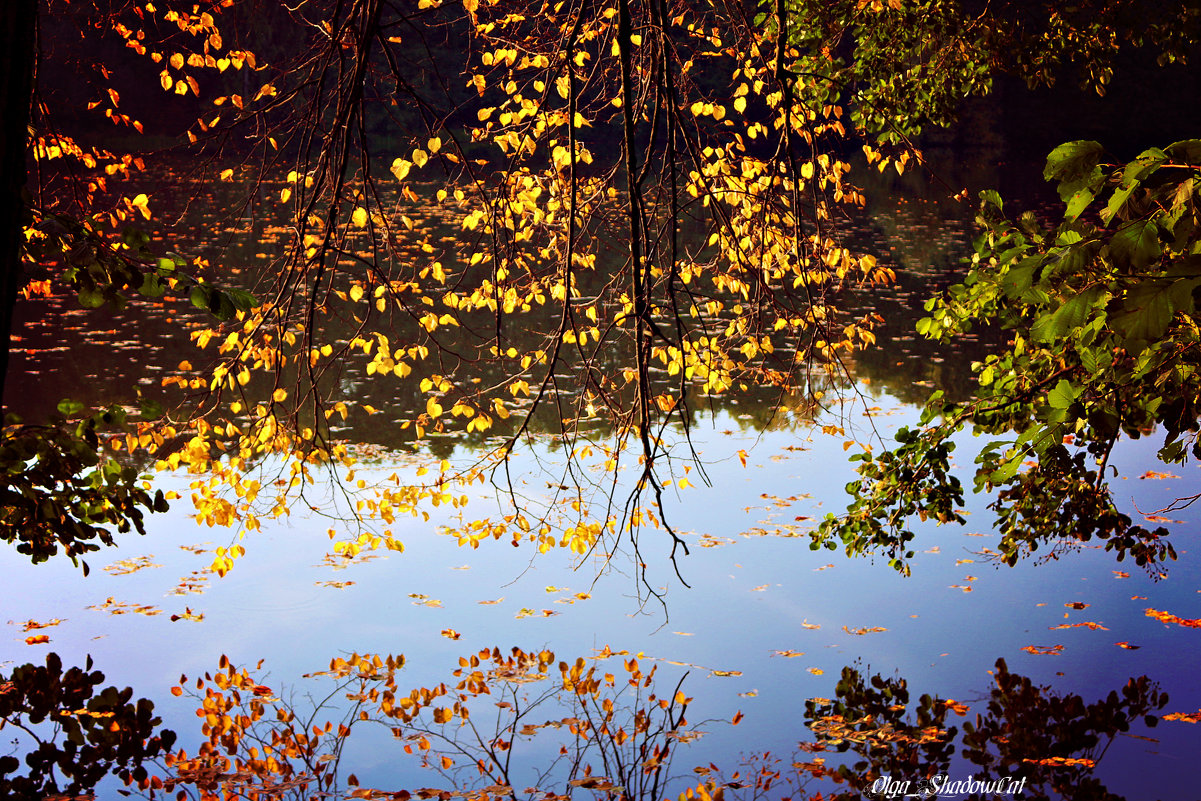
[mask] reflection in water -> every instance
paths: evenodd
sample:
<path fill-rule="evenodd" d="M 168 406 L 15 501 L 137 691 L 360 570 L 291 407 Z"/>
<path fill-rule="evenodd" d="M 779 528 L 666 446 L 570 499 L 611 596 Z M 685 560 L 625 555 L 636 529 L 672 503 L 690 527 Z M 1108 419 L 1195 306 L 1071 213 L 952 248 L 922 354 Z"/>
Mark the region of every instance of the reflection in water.
<path fill-rule="evenodd" d="M 176 735 L 158 730 L 152 703 L 111 687 L 96 691 L 104 676 L 88 667 L 64 670 L 53 653 L 44 668 L 26 664 L 0 680 L 0 719 L 29 737 L 25 776 L 15 756 L 0 757 L 0 787 L 8 798 L 40 798 L 52 793 L 84 794 L 110 773 L 147 794 L 203 799 L 273 798 L 596 798 L 649 801 L 670 797 L 835 799 L 890 798 L 925 789 L 976 800 L 1019 797 L 1120 800 L 1090 773 L 1115 737 L 1140 720 L 1152 727 L 1169 697 L 1143 675 L 1095 702 L 1041 688 L 997 659 L 993 686 L 982 711 L 959 728 L 947 724 L 970 711 L 965 703 L 924 694 L 913 704 L 906 680 L 844 667 L 832 698 L 811 698 L 805 703 L 804 721 L 810 735 L 791 756 L 760 752 L 720 765 L 689 766 L 686 747 L 716 725 L 739 725 L 741 712 L 728 721 L 688 722 L 687 672 L 658 686 L 658 666 L 645 668 L 636 656 L 606 648 L 588 658 L 559 662 L 551 651 L 486 649 L 459 659 L 448 681 L 404 691 L 398 681 L 403 655 L 354 655 L 332 659 L 328 670 L 307 676 L 323 684 L 297 701 L 292 691 L 261 684 L 258 673 L 221 658 L 218 670 L 172 691 L 195 699 L 204 741 L 194 755 L 171 750 Z M 396 747 L 437 786 L 365 788 L 340 765 L 352 733 L 388 730 Z M 161 760 L 162 774 L 150 776 L 144 763 Z"/>
<path fill-rule="evenodd" d="M 173 748 L 175 733 L 156 729 L 161 721 L 153 716 L 154 704 L 145 697 L 132 702 L 133 690 L 110 687 L 98 689 L 105 675 L 93 670 L 90 658 L 83 668 L 75 666 L 65 670 L 58 654 L 49 653 L 44 667 L 26 663 L 5 676 L 0 673 L 0 728 L 14 734 L 14 752 L 0 756 L 0 797 L 16 800 L 48 799 L 62 793 L 75 797 L 93 790 L 106 776 L 113 775 L 127 784 L 134 783 L 150 788 L 152 783 L 145 764 Z"/>
<path fill-rule="evenodd" d="M 1022 787 L 1021 798 L 1118 799 L 1090 772 L 1118 734 L 1127 732 L 1137 720 L 1154 727 L 1158 721 L 1153 713 L 1166 706 L 1170 698 L 1145 676 L 1130 679 L 1125 686 L 1090 704 L 1077 694 L 1059 695 L 1050 688 L 1036 686 L 1030 678 L 1010 672 L 1003 658 L 997 660 L 986 710 L 963 724 L 960 756 L 972 764 L 961 772 L 995 788 Z M 806 703 L 806 720 L 818 740 L 805 750 L 855 753 L 860 760 L 839 768 L 839 777 L 856 791 L 837 798 L 889 797 L 880 791 L 887 787 L 949 786 L 958 729 L 946 726 L 949 711 L 964 716 L 969 707 L 956 701 L 923 695 L 910 716 L 907 681 L 876 674 L 866 681 L 857 669 L 847 666 L 836 689 L 836 699 L 812 699 Z M 1012 793 L 965 792 L 961 796 L 971 799 L 1001 797 Z"/>

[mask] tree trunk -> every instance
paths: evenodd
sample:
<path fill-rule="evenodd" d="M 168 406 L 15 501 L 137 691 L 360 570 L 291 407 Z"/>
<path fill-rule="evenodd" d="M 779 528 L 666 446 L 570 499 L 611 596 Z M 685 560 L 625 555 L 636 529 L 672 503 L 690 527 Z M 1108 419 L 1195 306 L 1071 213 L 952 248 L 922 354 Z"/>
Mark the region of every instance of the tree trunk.
<path fill-rule="evenodd" d="M 1 0 L 0 5 L 0 61 L 0 401 L 5 395 L 14 312 L 21 281 L 21 260 L 24 212 L 22 193 L 26 180 L 26 153 L 34 72 L 36 31 L 37 0 Z"/>

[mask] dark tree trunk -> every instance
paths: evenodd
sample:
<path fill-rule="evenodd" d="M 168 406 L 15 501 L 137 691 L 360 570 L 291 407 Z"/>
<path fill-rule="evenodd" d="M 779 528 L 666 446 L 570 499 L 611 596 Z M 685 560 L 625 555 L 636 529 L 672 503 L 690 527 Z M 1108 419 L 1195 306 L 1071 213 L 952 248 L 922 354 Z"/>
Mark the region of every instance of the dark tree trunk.
<path fill-rule="evenodd" d="M 21 279 L 21 259 L 24 211 L 22 193 L 26 180 L 26 151 L 34 71 L 37 9 L 37 0 L 0 0 L 0 131 L 0 400 L 4 396 L 11 343 L 14 310 Z"/>

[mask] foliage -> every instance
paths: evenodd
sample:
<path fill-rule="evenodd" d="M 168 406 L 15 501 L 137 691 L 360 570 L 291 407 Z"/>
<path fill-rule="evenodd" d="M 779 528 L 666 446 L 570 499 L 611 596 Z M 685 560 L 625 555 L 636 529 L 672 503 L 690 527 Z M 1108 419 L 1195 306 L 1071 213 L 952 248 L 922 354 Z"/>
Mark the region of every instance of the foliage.
<path fill-rule="evenodd" d="M 954 752 L 953 744 L 957 729 L 946 725 L 950 703 L 924 694 L 911 712 L 908 684 L 903 678 L 886 678 L 875 674 L 867 681 L 856 668 L 845 666 L 835 690 L 836 700 L 815 697 L 805 702 L 805 723 L 817 738 L 818 751 L 853 752 L 861 758 L 852 765 L 842 764 L 836 768 L 837 779 L 861 793 L 883 776 L 914 783 L 946 773 Z"/>
<path fill-rule="evenodd" d="M 23 425 L 10 417 L 0 436 L 0 536 L 37 564 L 57 554 L 60 548 L 76 564 L 82 555 L 113 543 L 113 531 L 145 533 L 144 516 L 146 512 L 165 511 L 168 503 L 161 489 L 151 492 L 147 478 L 133 466 L 105 453 L 100 441 L 106 430 L 124 428 L 127 413 L 118 406 L 70 421 L 59 415 L 43 425 Z M 59 405 L 60 414 L 74 416 L 82 411 L 81 405 L 66 401 Z"/>
<path fill-rule="evenodd" d="M 931 316 L 918 322 L 918 333 L 944 340 L 983 324 L 1011 331 L 1008 347 L 977 365 L 980 389 L 976 400 L 950 405 L 936 392 L 926 404 L 920 429 L 901 429 L 893 450 L 858 455 L 860 479 L 847 486 L 854 499 L 843 517 L 828 516 L 814 536 L 814 547 L 834 548 L 839 537 L 850 554 L 884 550 L 898 570 L 907 571 L 912 517 L 961 522 L 962 487 L 947 469 L 954 434 L 969 427 L 977 434 L 1009 436 L 983 445 L 976 458 L 975 490 L 998 492 L 992 504 L 1001 534 L 1000 559 L 1009 565 L 1047 541 L 1080 544 L 1098 536 L 1120 561 L 1127 556 L 1148 567 L 1176 557 L 1163 526 L 1148 531 L 1114 506 L 1107 474 L 1109 456 L 1121 437 L 1138 438 L 1160 428 L 1165 436 L 1158 458 L 1169 464 L 1198 456 L 1198 335 L 1193 293 L 1201 284 L 1201 228 L 1197 202 L 1201 142 L 1190 140 L 1148 150 L 1126 165 L 1105 161 L 1103 148 L 1095 142 L 1073 142 L 1058 147 L 1048 158 L 1045 177 L 1056 182 L 1065 207 L 1062 221 L 1048 229 L 1030 212 L 1014 222 L 1005 217 L 998 194 L 983 192 L 980 221 L 985 230 L 965 281 L 926 305 Z"/>
<path fill-rule="evenodd" d="M 36 102 L 30 151 L 38 168 L 27 257 L 91 306 L 137 290 L 151 296 L 173 281 L 224 324 L 190 331 L 208 365 L 166 382 L 193 394 L 174 416 L 188 442 L 168 453 L 140 441 L 161 470 L 188 470 L 197 520 L 249 532 L 301 501 L 318 468 L 342 473 L 346 501 L 323 512 L 351 519 L 355 530 L 337 548 L 348 556 L 378 545 L 399 549 L 391 524 L 438 503 L 462 507 L 474 485 L 492 481 L 512 502 L 500 517 L 466 520 L 455 533 L 472 547 L 489 538 L 610 558 L 624 547 L 645 567 L 639 531 L 650 525 L 664 532 L 660 550 L 673 561 L 688 548 L 666 520 L 664 500 L 705 474 L 686 438 L 696 410 L 727 394 L 774 389 L 780 411 L 809 417 L 843 378 L 847 355 L 875 341 L 872 316 L 843 314 L 831 298 L 841 286 L 892 281 L 891 270 L 845 246 L 837 220 L 863 203 L 847 154 L 865 140 L 869 163 L 902 171 L 921 159 L 908 138 L 924 125 L 949 122 L 960 98 L 989 90 L 994 73 L 1009 71 L 1039 86 L 1073 63 L 1093 88 L 1103 88 L 1120 45 L 1155 41 L 1168 62 L 1182 57 L 1197 19 L 1191 8 L 1089 3 L 1073 9 L 1000 3 L 976 17 L 954 2 L 777 2 L 757 21 L 741 7 L 647 0 L 395 2 L 309 3 L 270 11 L 270 31 L 257 31 L 248 1 L 164 2 L 147 5 L 49 3 L 50 22 L 86 21 L 113 55 L 85 106 L 136 140 L 146 128 L 130 107 L 149 95 L 163 100 L 159 120 L 186 120 L 180 143 L 210 181 L 248 181 L 247 203 L 272 203 L 286 218 L 290 240 L 249 291 L 213 289 L 218 281 L 178 277 L 187 260 L 143 255 L 147 240 L 120 228 L 154 221 L 155 198 L 135 190 L 150 147 L 127 152 L 63 130 L 55 103 Z M 474 437 L 488 447 L 469 464 L 443 463 L 428 481 L 368 483 L 355 477 L 353 456 L 331 437 L 336 422 L 379 412 L 343 390 L 367 379 L 415 402 L 386 421 L 420 443 L 451 435 Z M 519 493 L 511 456 L 542 439 L 565 455 L 547 494 Z M 86 42 L 61 39 L 37 74 L 92 61 Z M 927 501 L 911 496 L 903 514 L 932 504 L 950 519 L 959 488 L 950 480 Z M 868 521 L 862 541 L 883 548 L 894 533 L 871 533 Z M 243 548 L 220 553 L 213 567 L 223 574 Z M 67 87 L 41 85 L 36 98 L 68 97 Z M 920 441 L 909 462 L 926 464 Z M 904 537 L 890 556 L 904 561 Z"/>
<path fill-rule="evenodd" d="M 1088 704 L 1078 695 L 1057 696 L 1046 687 L 1038 687 L 1027 677 L 1009 672 L 1004 659 L 998 659 L 986 714 L 977 715 L 975 722 L 964 723 L 963 756 L 983 768 L 983 778 L 1028 779 L 1023 789 L 1034 798 L 1106 799 L 1120 801 L 1090 772 L 1117 734 L 1129 732 L 1131 725 L 1140 722 L 1151 728 L 1157 725 L 1156 712 L 1166 706 L 1170 698 L 1145 676 L 1130 679 L 1119 691 L 1111 691 L 1106 698 Z"/>
<path fill-rule="evenodd" d="M 334 679 L 338 684 L 315 709 L 301 711 L 222 656 L 220 672 L 196 681 L 192 694 L 201 704 L 205 742 L 193 757 L 180 750 L 166 758 L 168 772 L 161 785 L 167 792 L 186 791 L 203 800 L 239 797 L 309 797 L 317 791 L 352 798 L 430 798 L 449 793 L 469 798 L 554 798 L 591 797 L 657 799 L 666 797 L 671 761 L 676 749 L 702 734 L 684 718 L 690 699 L 681 692 L 682 679 L 668 696 L 660 698 L 653 689 L 656 668 L 644 671 L 635 657 L 605 649 L 594 658 L 556 663 L 553 652 L 487 649 L 460 659 L 453 682 L 398 692 L 397 673 L 405 664 L 404 656 L 355 655 L 331 660 L 329 670 L 312 675 Z M 365 788 L 353 774 L 339 777 L 339 759 L 352 730 L 369 722 L 389 728 L 405 753 L 450 784 L 448 788 Z M 513 755 L 538 739 L 539 764 L 525 765 Z M 622 655 L 621 667 L 606 673 L 601 666 Z M 341 722 L 318 723 L 319 716 L 336 713 Z M 350 703 L 342 709 L 335 700 L 342 696 Z M 174 694 L 184 694 L 184 678 Z"/>
<path fill-rule="evenodd" d="M 1201 11 L 1187 4 L 1172 6 L 1138 0 L 1117 3 L 1088 0 L 1067 7 L 1057 3 L 1005 0 L 983 4 L 950 0 L 888 0 L 817 2 L 806 0 L 763 1 L 757 21 L 773 29 L 781 25 L 803 56 L 797 68 L 832 103 L 844 103 L 857 130 L 883 144 L 904 143 L 927 128 L 952 126 L 965 99 L 990 94 L 999 76 L 1013 76 L 1033 88 L 1051 85 L 1065 77 L 1074 78 L 1082 89 L 1104 95 L 1123 47 L 1153 47 L 1161 64 L 1184 62 L 1201 24 Z"/>
<path fill-rule="evenodd" d="M 1038 687 L 1026 676 L 1010 672 L 1003 658 L 997 660 L 986 708 L 959 728 L 947 725 L 948 713 L 966 717 L 969 706 L 957 701 L 923 695 L 912 712 L 906 680 L 874 674 L 867 680 L 855 667 L 844 667 L 834 699 L 812 699 L 806 703 L 805 721 L 817 739 L 807 750 L 820 753 L 852 751 L 860 761 L 829 768 L 854 791 L 834 798 L 885 798 L 878 781 L 885 777 L 901 792 L 928 790 L 933 794 L 960 795 L 970 799 L 996 798 L 1001 794 L 970 791 L 947 779 L 957 743 L 965 760 L 983 769 L 971 779 L 993 787 L 1019 787 L 1022 797 L 1040 798 L 1106 799 L 1119 801 L 1092 772 L 1113 738 L 1140 722 L 1152 728 L 1159 721 L 1154 713 L 1166 706 L 1170 698 L 1145 676 L 1130 679 L 1123 687 L 1090 704 L 1077 695 L 1058 696 L 1045 687 Z"/>
<path fill-rule="evenodd" d="M 90 657 L 85 668 L 72 667 L 65 671 L 58 654 L 49 653 L 44 667 L 28 664 L 14 668 L 8 676 L 0 675 L 0 728 L 11 726 L 33 739 L 36 744 L 23 758 L 29 773 L 20 775 L 21 763 L 14 755 L 0 756 L 0 790 L 6 798 L 36 800 L 61 792 L 73 796 L 89 792 L 107 775 L 115 775 L 127 784 L 149 782 L 146 764 L 173 746 L 176 737 L 170 730 L 155 730 L 161 720 L 153 716 L 153 704 L 145 698 L 132 703 L 132 689 L 99 688 L 105 677 L 100 671 L 93 671 Z"/>

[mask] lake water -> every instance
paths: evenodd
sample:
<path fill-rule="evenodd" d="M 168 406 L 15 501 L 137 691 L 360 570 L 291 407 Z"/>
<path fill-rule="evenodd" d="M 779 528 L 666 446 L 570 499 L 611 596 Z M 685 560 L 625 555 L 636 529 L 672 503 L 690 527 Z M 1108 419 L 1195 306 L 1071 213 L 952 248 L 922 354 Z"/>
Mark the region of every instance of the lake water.
<path fill-rule="evenodd" d="M 93 555 L 88 579 L 60 559 L 34 567 L 10 549 L 0 550 L 8 636 L 0 654 L 0 671 L 57 652 L 69 666 L 91 657 L 110 682 L 148 698 L 190 754 L 201 740 L 195 700 L 170 693 L 178 679 L 217 671 L 221 656 L 252 669 L 257 682 L 301 710 L 311 708 L 334 687 L 329 676 L 305 677 L 353 654 L 404 654 L 400 691 L 452 681 L 460 659 L 486 649 L 551 650 L 557 660 L 590 659 L 608 649 L 636 655 L 643 670 L 655 665 L 659 697 L 690 696 L 687 719 L 705 735 L 676 743 L 664 797 L 674 797 L 703 778 L 710 762 L 730 774 L 758 753 L 784 760 L 856 761 L 853 753 L 813 752 L 817 735 L 806 719 L 806 701 L 834 697 L 843 668 L 907 680 L 912 706 L 923 693 L 965 704 L 965 715 L 948 714 L 947 724 L 959 727 L 987 712 L 997 659 L 1054 695 L 1101 701 L 1133 677 L 1148 676 L 1172 697 L 1160 714 L 1201 711 L 1201 685 L 1193 668 L 1201 631 L 1148 617 L 1146 609 L 1165 610 L 1186 619 L 1201 617 L 1201 563 L 1192 544 L 1200 518 L 1191 508 L 1174 514 L 1173 536 L 1180 558 L 1160 581 L 1094 547 L 1007 568 L 990 563 L 986 550 L 996 544 L 984 498 L 970 498 L 968 526 L 921 529 L 911 578 L 897 576 L 886 563 L 809 550 L 806 532 L 814 519 L 845 506 L 844 485 L 854 476 L 840 437 L 825 436 L 806 420 L 783 417 L 762 431 L 763 399 L 724 404 L 691 433 L 711 483 L 668 497 L 665 510 L 692 550 L 673 571 L 666 534 L 648 528 L 640 544 L 651 595 L 628 549 L 578 562 L 560 549 L 543 555 L 488 539 L 472 551 L 441 531 L 457 514 L 443 507 L 392 528 L 407 550 L 349 562 L 329 558 L 328 519 L 299 510 L 242 541 L 248 552 L 224 579 L 204 573 L 215 548 L 232 544 L 230 531 L 197 526 L 185 500 L 150 520 L 147 537 L 122 536 L 118 547 Z M 858 399 L 819 418 L 862 438 L 916 421 L 915 401 L 936 384 L 964 390 L 972 348 L 939 354 L 913 340 L 910 321 L 941 266 L 958 259 L 968 235 L 918 200 L 899 200 L 859 223 L 861 237 L 900 268 L 901 305 L 877 306 L 892 336 L 858 361 Z M 188 352 L 181 310 L 146 304 L 121 315 L 82 313 L 46 304 L 29 311 L 14 385 L 29 408 L 69 395 L 93 404 L 122 394 L 135 382 L 150 388 Z M 1101 758 L 1093 774 L 1114 794 L 1132 799 L 1192 797 L 1201 726 L 1164 720 L 1072 754 Z M 426 768 L 382 727 L 359 726 L 346 740 L 338 774 L 382 790 L 452 787 L 463 778 Z M 1135 518 L 1196 490 L 1197 464 L 1174 468 L 1172 477 L 1142 476 L 1157 468 L 1154 437 L 1124 444 L 1116 455 L 1118 500 Z M 510 777 L 518 789 L 531 783 L 557 756 L 559 730 L 541 729 L 513 745 Z M 513 465 L 526 494 L 546 496 L 547 469 L 560 455 L 538 443 Z M 433 455 L 383 450 L 359 469 L 359 478 L 411 475 Z M 370 444 L 399 445 L 386 425 L 367 422 L 342 434 Z M 253 246 L 232 244 L 224 256 L 248 269 L 272 244 L 270 232 Z M 463 514 L 505 514 L 507 500 L 480 490 Z M 473 721 L 488 721 L 499 695 L 474 700 Z M 471 460 L 469 446 L 442 442 L 437 457 Z M 958 754 L 947 769 L 951 779 L 967 779 L 976 769 Z M 215 208 L 193 209 L 190 226 L 215 225 Z M 185 477 L 164 475 L 156 483 L 187 495 Z M 1012 719 L 1013 737 L 1040 719 L 1033 713 Z M 565 715 L 549 705 L 530 714 L 538 723 Z M 388 408 L 380 389 L 363 386 L 373 405 Z M 598 662 L 620 676 L 625 655 Z M 970 470 L 971 441 L 965 437 L 958 452 Z M 58 625 L 26 632 L 25 622 L 53 620 Z M 805 792 L 840 789 L 814 779 Z M 30 633 L 49 635 L 48 643 L 26 645 Z M 549 682 L 507 685 L 530 693 Z M 314 506 L 333 489 L 316 487 Z M 759 797 L 785 796 L 779 784 Z"/>

